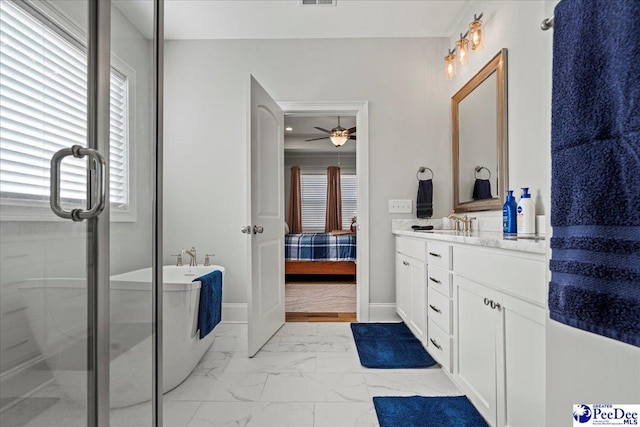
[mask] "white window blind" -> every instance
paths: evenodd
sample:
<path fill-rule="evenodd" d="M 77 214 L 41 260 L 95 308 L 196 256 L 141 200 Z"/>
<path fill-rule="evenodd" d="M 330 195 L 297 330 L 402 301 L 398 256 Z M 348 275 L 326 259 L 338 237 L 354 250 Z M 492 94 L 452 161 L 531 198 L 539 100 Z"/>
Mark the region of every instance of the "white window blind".
<path fill-rule="evenodd" d="M 86 147 L 87 94 L 86 51 L 62 37 L 43 22 L 8 1 L 1 1 L 0 6 L 0 41 L 2 45 L 0 57 L 0 196 L 4 200 L 49 201 L 50 160 L 55 151 L 76 144 Z M 126 76 L 112 69 L 111 77 L 110 134 L 110 201 L 115 209 L 126 210 L 129 202 L 128 161 L 128 85 Z M 86 159 L 72 159 L 66 158 L 61 167 L 61 197 L 62 201 L 83 204 L 86 200 Z"/>
<path fill-rule="evenodd" d="M 325 227 L 326 209 L 327 185 L 327 176 L 319 174 L 301 174 L 301 194 L 302 224 L 303 232 L 323 232 Z M 357 198 L 357 176 L 341 174 L 342 217 L 342 229 L 349 229 L 351 224 L 351 217 L 356 216 Z"/>
<path fill-rule="evenodd" d="M 326 210 L 327 180 L 326 175 L 311 175 L 301 174 L 301 206 L 302 226 L 303 232 L 320 232 L 324 231 L 326 214 Z"/>

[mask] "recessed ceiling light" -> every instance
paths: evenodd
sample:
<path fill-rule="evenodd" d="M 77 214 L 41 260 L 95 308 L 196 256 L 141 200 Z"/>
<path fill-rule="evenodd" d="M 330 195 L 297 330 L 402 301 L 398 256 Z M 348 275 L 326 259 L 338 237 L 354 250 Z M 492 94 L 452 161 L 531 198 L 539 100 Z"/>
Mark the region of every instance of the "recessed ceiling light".
<path fill-rule="evenodd" d="M 290 132 L 294 130 L 293 129 L 292 127 L 286 127 L 285 130 Z"/>

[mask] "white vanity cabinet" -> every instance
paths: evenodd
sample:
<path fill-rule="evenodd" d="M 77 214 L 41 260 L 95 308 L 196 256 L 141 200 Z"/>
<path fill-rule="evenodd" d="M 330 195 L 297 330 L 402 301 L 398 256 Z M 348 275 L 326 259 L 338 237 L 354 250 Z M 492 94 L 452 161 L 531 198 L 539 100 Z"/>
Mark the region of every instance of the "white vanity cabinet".
<path fill-rule="evenodd" d="M 545 331 L 547 287 L 545 279 L 546 267 L 544 242 L 520 241 L 504 241 L 500 233 L 471 236 L 452 236 L 401 232 L 396 236 L 397 262 L 396 281 L 397 311 L 416 336 L 422 340 L 428 351 L 466 395 L 491 426 L 534 427 L 545 425 Z M 424 310 L 420 310 L 420 301 L 424 302 Z"/>
<path fill-rule="evenodd" d="M 450 270 L 452 266 L 452 245 L 444 242 L 428 241 L 427 246 L 428 271 L 427 280 L 427 333 L 426 347 L 429 353 L 442 367 L 446 372 L 451 372 L 452 364 L 452 302 L 451 298 L 452 274 Z"/>
<path fill-rule="evenodd" d="M 424 342 L 426 331 L 426 251 L 426 242 L 422 239 L 412 239 L 399 236 L 396 240 L 396 311 L 419 340 Z"/>
<path fill-rule="evenodd" d="M 459 245 L 453 248 L 454 279 L 454 363 L 453 378 L 479 411 L 492 426 L 540 426 L 545 424 L 545 298 L 546 292 L 544 255 L 538 254 L 510 253 L 506 251 Z"/>

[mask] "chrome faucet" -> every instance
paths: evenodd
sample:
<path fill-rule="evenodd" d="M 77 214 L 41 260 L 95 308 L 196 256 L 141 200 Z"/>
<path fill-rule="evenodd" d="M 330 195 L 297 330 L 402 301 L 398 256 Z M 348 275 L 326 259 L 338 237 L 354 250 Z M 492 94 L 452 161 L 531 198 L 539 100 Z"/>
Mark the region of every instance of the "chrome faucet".
<path fill-rule="evenodd" d="M 185 253 L 189 255 L 191 257 L 190 260 L 189 266 L 197 266 L 197 262 L 196 251 L 195 247 L 193 247 L 189 250 L 184 248 L 181 252 L 181 256 L 185 254 Z"/>

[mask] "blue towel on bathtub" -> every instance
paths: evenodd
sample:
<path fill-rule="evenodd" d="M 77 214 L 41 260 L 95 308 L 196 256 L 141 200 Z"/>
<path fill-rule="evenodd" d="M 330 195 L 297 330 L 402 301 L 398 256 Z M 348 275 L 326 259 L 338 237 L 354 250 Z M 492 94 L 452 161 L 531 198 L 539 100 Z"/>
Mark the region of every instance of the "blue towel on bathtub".
<path fill-rule="evenodd" d="M 198 321 L 197 325 L 199 330 L 199 338 L 202 339 L 213 330 L 216 325 L 221 322 L 222 288 L 222 273 L 219 269 L 193 280 L 201 282 L 199 304 Z"/>
<path fill-rule="evenodd" d="M 616 0 L 562 0 L 554 10 L 552 125 L 552 169 L 551 224 L 553 228 L 551 268 L 552 276 L 549 286 L 549 306 L 551 318 L 565 324 L 640 347 L 640 41 L 640 1 Z"/>

